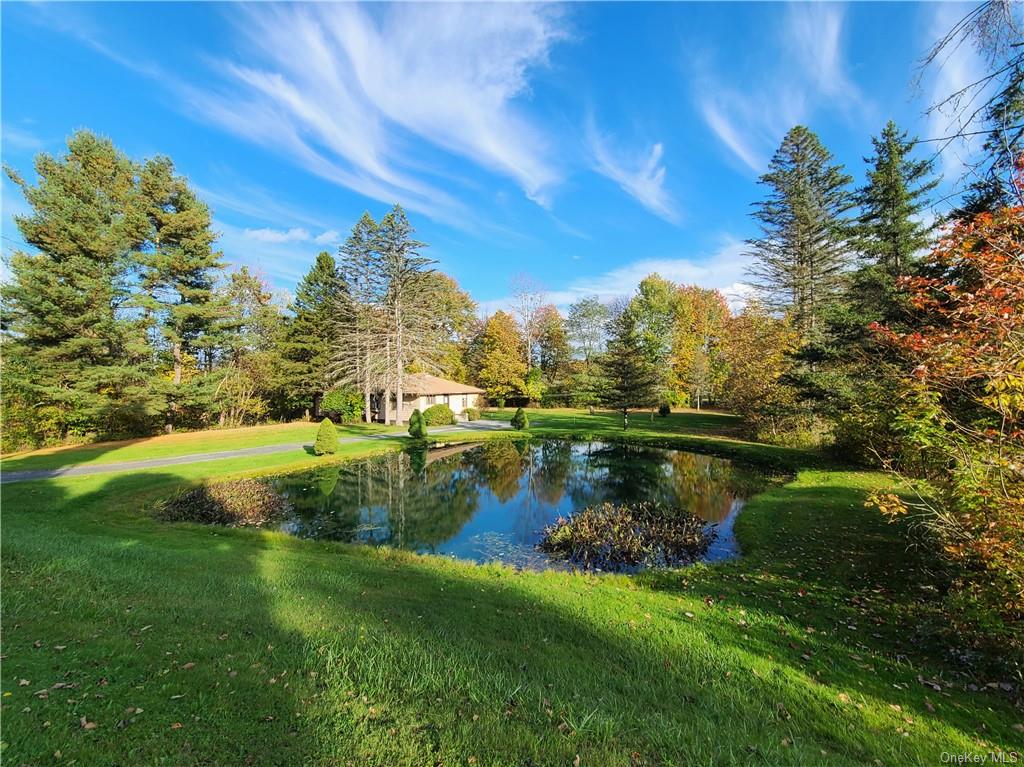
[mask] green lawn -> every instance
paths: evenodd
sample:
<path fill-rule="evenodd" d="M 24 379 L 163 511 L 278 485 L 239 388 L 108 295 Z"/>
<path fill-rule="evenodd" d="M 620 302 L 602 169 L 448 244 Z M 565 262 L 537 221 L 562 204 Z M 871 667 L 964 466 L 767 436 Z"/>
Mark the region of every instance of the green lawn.
<path fill-rule="evenodd" d="M 312 446 L 319 423 L 294 422 L 289 423 L 200 432 L 191 432 L 116 442 L 104 442 L 72 447 L 42 450 L 5 457 L 2 464 L 4 470 L 13 471 L 36 469 L 52 469 L 66 466 L 97 464 L 159 458 L 271 445 L 306 442 Z M 337 426 L 340 438 L 390 431 L 403 430 L 378 424 L 359 424 Z"/>
<path fill-rule="evenodd" d="M 510 765 L 633 765 L 732 764 L 940 764 L 941 754 L 1024 748 L 1023 714 L 999 691 L 950 664 L 937 632 L 933 583 L 902 528 L 863 508 L 864 493 L 889 481 L 877 473 L 808 469 L 750 502 L 736 526 L 746 556 L 726 564 L 635 577 L 524 573 L 390 551 L 298 540 L 280 534 L 158 523 L 146 514 L 146 506 L 187 480 L 285 466 L 286 458 L 265 455 L 266 463 L 237 459 L 135 473 L 3 485 L 3 760 L 9 764 Z M 345 445 L 345 456 L 397 447 L 376 443 Z M 735 441 L 711 435 L 706 443 L 730 446 Z M 782 451 L 780 464 L 800 457 Z"/>

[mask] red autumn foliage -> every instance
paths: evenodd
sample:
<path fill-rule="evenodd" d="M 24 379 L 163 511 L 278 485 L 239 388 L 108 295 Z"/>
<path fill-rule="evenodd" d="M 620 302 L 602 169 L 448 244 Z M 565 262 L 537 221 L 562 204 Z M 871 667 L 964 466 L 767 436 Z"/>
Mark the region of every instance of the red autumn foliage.
<path fill-rule="evenodd" d="M 933 249 L 920 276 L 902 278 L 901 285 L 918 313 L 917 329 L 902 333 L 875 325 L 877 336 L 905 360 L 904 397 L 897 420 L 908 453 L 919 457 L 915 468 L 937 488 L 937 507 L 932 508 L 932 527 L 942 536 L 946 553 L 964 565 L 966 591 L 977 600 L 991 601 L 1003 616 L 1014 621 L 1024 618 L 1024 207 L 1012 207 L 956 223 Z M 878 507 L 890 514 L 906 512 L 906 506 L 889 496 L 876 499 Z"/>

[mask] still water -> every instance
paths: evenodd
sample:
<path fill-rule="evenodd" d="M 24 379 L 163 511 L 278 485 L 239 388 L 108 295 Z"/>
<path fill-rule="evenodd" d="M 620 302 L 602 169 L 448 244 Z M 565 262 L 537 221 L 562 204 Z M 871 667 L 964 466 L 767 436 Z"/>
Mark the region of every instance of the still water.
<path fill-rule="evenodd" d="M 274 527 L 301 537 L 390 546 L 482 562 L 497 561 L 528 568 L 562 567 L 561 563 L 534 549 L 545 527 L 560 517 L 597 503 L 646 500 L 681 507 L 703 518 L 717 534 L 704 560 L 724 559 L 737 553 L 731 525 L 746 499 L 761 488 L 764 479 L 749 469 L 725 460 L 688 452 L 613 443 L 546 440 L 529 443 L 502 441 L 390 454 L 272 480 L 276 488 L 287 496 L 294 510 Z"/>

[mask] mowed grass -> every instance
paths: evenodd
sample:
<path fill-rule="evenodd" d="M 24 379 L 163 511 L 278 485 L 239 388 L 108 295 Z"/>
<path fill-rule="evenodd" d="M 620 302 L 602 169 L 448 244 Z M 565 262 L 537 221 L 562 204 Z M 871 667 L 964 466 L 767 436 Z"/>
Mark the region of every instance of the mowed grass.
<path fill-rule="evenodd" d="M 60 468 L 65 466 L 92 465 L 125 461 L 143 460 L 291 443 L 313 443 L 319 423 L 297 422 L 198 432 L 189 432 L 114 442 L 103 442 L 71 447 L 52 448 L 2 457 L 2 468 L 7 471 Z M 359 424 L 337 425 L 339 437 L 352 437 L 399 430 L 382 424 Z"/>
<path fill-rule="evenodd" d="M 939 636 L 933 582 L 905 530 L 863 507 L 864 495 L 890 481 L 877 473 L 808 469 L 750 502 L 736 526 L 746 556 L 727 564 L 633 577 L 514 572 L 404 553 L 293 539 L 279 533 L 161 524 L 146 514 L 149 505 L 185 482 L 235 471 L 274 468 L 215 461 L 148 472 L 3 485 L 3 759 L 11 764 L 506 765 L 616 765 L 749 764 L 937 764 L 945 753 L 1022 750 L 1024 717 L 1002 693 L 950 664 Z M 346 445 L 348 456 L 397 445 Z"/>
<path fill-rule="evenodd" d="M 707 436 L 737 437 L 740 433 L 741 424 L 737 416 L 719 411 L 701 410 L 677 410 L 664 417 L 650 410 L 630 411 L 628 434 L 696 434 Z M 624 433 L 622 413 L 598 409 L 591 414 L 587 409 L 567 408 L 542 409 L 538 408 L 526 408 L 531 430 L 588 431 L 595 433 Z M 510 421 L 517 408 L 493 408 L 484 411 L 483 418 Z"/>

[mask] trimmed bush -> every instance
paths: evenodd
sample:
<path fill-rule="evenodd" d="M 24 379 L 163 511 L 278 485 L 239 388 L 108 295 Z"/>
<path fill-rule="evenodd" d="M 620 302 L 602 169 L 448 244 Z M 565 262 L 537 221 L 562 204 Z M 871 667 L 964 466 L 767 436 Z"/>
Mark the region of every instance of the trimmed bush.
<path fill-rule="evenodd" d="M 408 431 L 411 437 L 415 439 L 425 439 L 427 436 L 427 425 L 424 416 L 419 409 L 414 409 L 410 417 Z"/>
<path fill-rule="evenodd" d="M 158 507 L 157 517 L 166 521 L 181 521 L 232 526 L 249 526 L 260 525 L 291 510 L 291 506 L 285 498 L 266 482 L 254 479 L 244 479 L 207 485 L 182 492 L 165 501 Z"/>
<path fill-rule="evenodd" d="M 519 407 L 516 411 L 511 420 L 511 425 L 517 430 L 523 430 L 528 428 L 529 424 L 528 418 L 523 408 Z"/>
<path fill-rule="evenodd" d="M 658 415 L 662 417 L 666 417 L 670 415 L 671 411 L 671 405 L 664 403 L 658 406 Z"/>
<path fill-rule="evenodd" d="M 481 415 L 479 409 L 471 407 L 466 407 L 463 412 L 466 417 L 468 421 L 474 421 L 479 420 Z"/>
<path fill-rule="evenodd" d="M 451 425 L 455 423 L 455 415 L 451 408 L 446 404 L 436 404 L 427 408 L 423 413 L 423 417 L 424 421 L 427 426 L 432 426 Z"/>
<path fill-rule="evenodd" d="M 319 426 L 314 445 L 314 453 L 317 455 L 333 454 L 337 451 L 338 445 L 337 433 L 333 422 L 328 418 L 324 418 Z"/>

